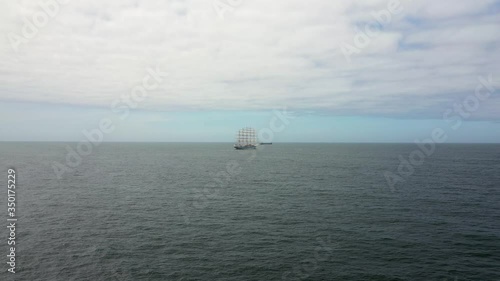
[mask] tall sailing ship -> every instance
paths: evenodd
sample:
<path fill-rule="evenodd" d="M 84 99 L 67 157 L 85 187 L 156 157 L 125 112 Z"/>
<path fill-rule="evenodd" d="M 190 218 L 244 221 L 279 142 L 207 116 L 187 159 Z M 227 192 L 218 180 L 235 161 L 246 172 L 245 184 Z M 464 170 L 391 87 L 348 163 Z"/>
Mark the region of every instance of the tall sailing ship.
<path fill-rule="evenodd" d="M 236 139 L 236 143 L 233 147 L 238 150 L 251 149 L 256 149 L 258 143 L 255 129 L 248 127 L 247 127 L 238 131 L 237 137 Z"/>

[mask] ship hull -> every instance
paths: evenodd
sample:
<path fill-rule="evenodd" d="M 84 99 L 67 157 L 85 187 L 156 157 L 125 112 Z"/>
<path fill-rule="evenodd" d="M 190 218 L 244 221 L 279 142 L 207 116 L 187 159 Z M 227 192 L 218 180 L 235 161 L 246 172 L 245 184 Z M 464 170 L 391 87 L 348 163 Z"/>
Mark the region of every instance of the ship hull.
<path fill-rule="evenodd" d="M 243 150 L 256 149 L 256 146 L 254 145 L 247 145 L 243 146 L 235 146 L 233 147 L 237 150 Z"/>

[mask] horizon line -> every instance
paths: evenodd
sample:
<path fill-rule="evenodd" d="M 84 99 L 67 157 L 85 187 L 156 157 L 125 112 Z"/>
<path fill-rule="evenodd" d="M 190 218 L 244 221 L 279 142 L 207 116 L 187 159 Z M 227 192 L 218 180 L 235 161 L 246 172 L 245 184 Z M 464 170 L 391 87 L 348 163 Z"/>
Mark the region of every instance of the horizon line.
<path fill-rule="evenodd" d="M 299 141 L 295 142 L 291 141 L 285 141 L 283 142 L 270 142 L 274 145 L 275 144 L 415 144 L 415 142 L 319 142 L 303 142 Z M 101 141 L 98 145 L 102 143 L 164 143 L 181 144 L 179 143 L 192 144 L 231 144 L 235 142 L 216 141 L 212 142 L 186 141 Z M 78 143 L 83 141 L 45 141 L 35 140 L 31 141 L 23 140 L 18 140 L 6 141 L 0 140 L 0 143 Z M 443 143 L 437 143 L 440 144 L 489 144 L 500 145 L 500 142 L 447 142 Z"/>

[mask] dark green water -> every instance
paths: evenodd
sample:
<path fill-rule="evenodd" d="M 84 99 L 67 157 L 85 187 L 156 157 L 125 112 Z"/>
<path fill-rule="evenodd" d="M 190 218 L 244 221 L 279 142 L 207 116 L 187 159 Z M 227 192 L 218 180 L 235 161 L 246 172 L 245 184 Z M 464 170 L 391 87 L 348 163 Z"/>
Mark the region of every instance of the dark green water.
<path fill-rule="evenodd" d="M 442 145 L 392 190 L 387 183 L 384 172 L 397 172 L 399 155 L 406 157 L 417 148 L 412 144 L 278 144 L 260 147 L 256 152 L 236 151 L 228 144 L 102 144 L 82 159 L 81 164 L 57 179 L 52 167 L 54 161 L 65 164 L 66 148 L 64 143 L 0 143 L 1 175 L 4 191 L 0 197 L 6 225 L 7 211 L 7 168 L 15 167 L 17 174 L 17 274 L 2 272 L 0 280 L 289 280 L 500 280 L 500 145 Z M 8 251 L 6 227 L 2 227 L 0 254 L 6 272 Z"/>

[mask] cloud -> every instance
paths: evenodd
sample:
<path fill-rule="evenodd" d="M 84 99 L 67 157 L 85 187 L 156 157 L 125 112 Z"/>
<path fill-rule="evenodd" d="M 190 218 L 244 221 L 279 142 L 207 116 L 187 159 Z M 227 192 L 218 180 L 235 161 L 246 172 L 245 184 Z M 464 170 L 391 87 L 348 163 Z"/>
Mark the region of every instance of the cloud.
<path fill-rule="evenodd" d="M 139 108 L 147 110 L 259 110 L 285 106 L 300 110 L 309 110 L 341 115 L 414 116 L 425 118 L 440 116 L 445 109 L 473 93 L 478 83 L 477 76 L 491 73 L 495 81 L 499 81 L 500 18 L 493 13 L 499 9 L 500 1 L 417 1 L 401 0 L 402 13 L 392 15 L 391 20 L 369 44 L 347 61 L 340 47 L 344 43 L 353 44 L 355 37 L 366 23 L 377 25 L 373 14 L 386 9 L 390 0 L 355 1 L 299 0 L 254 1 L 244 0 L 221 20 L 213 6 L 214 1 L 175 0 L 167 1 L 72 1 L 60 6 L 58 13 L 27 42 L 20 45 L 16 54 L 9 41 L 9 34 L 21 34 L 26 19 L 33 21 L 33 15 L 44 11 L 36 1 L 6 1 L 0 12 L 0 33 L 5 35 L 0 43 L 0 101 L 51 103 L 105 107 L 139 83 L 149 67 L 158 65 L 170 75 L 160 88 L 150 92 L 149 97 Z M 477 117 L 500 119 L 498 95 L 494 95 L 477 113 Z"/>

